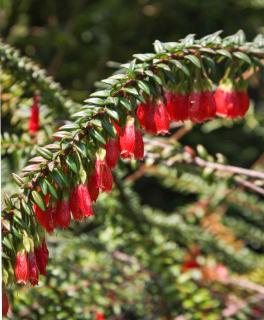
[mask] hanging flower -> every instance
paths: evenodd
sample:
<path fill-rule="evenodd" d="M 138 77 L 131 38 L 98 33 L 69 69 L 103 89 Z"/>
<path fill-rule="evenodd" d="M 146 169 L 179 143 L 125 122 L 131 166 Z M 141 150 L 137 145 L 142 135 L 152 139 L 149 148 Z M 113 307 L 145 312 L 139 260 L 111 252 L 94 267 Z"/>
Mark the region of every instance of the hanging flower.
<path fill-rule="evenodd" d="M 110 168 L 114 168 L 116 165 L 118 160 L 119 154 L 119 145 L 118 140 L 114 139 L 109 139 L 105 147 L 106 153 L 105 159 L 107 164 Z"/>
<path fill-rule="evenodd" d="M 216 109 L 216 104 L 213 92 L 211 91 L 203 91 L 201 94 L 201 102 L 202 108 L 204 111 L 204 116 L 202 120 L 203 121 L 214 118 L 215 117 Z"/>
<path fill-rule="evenodd" d="M 41 245 L 35 248 L 34 252 L 35 254 L 36 261 L 38 268 L 40 274 L 45 275 L 46 275 L 46 267 L 48 262 L 49 252 L 44 238 Z"/>
<path fill-rule="evenodd" d="M 136 128 L 135 131 L 135 142 L 134 157 L 136 160 L 140 160 L 144 158 L 144 144 L 141 132 L 140 130 Z"/>
<path fill-rule="evenodd" d="M 141 125 L 145 130 L 147 132 L 151 134 L 159 134 L 163 135 L 168 133 L 170 120 L 169 115 L 162 101 L 161 100 L 157 100 L 155 101 L 147 101 L 146 103 L 142 103 L 138 105 L 137 112 L 137 116 L 139 121 Z"/>
<path fill-rule="evenodd" d="M 70 224 L 71 218 L 70 208 L 68 199 L 62 199 L 62 200 L 58 202 L 57 206 L 54 213 L 54 224 L 56 227 L 67 228 L 68 228 Z"/>
<path fill-rule="evenodd" d="M 36 95 L 35 94 L 34 99 L 33 104 L 32 104 L 30 112 L 29 125 L 29 133 L 32 133 L 30 134 L 37 132 L 39 129 L 39 105 L 40 97 Z"/>
<path fill-rule="evenodd" d="M 166 108 L 168 112 L 171 121 L 183 121 L 188 119 L 188 97 L 186 94 L 175 92 L 167 92 L 165 93 L 166 103 Z"/>
<path fill-rule="evenodd" d="M 219 116 L 228 118 L 232 119 L 240 116 L 244 116 L 249 106 L 249 101 L 245 90 L 242 90 L 240 94 L 237 90 L 235 82 L 231 79 L 223 79 L 221 82 L 214 95 L 216 103 L 216 112 Z"/>
<path fill-rule="evenodd" d="M 28 258 L 26 253 L 24 252 L 18 252 L 16 257 L 15 268 L 14 268 L 16 280 L 17 280 L 17 283 L 25 285 L 29 279 L 29 271 Z"/>
<path fill-rule="evenodd" d="M 88 188 L 91 199 L 94 203 L 97 199 L 99 194 L 99 188 L 97 182 L 97 177 L 95 172 L 94 172 L 89 176 L 88 181 Z"/>
<path fill-rule="evenodd" d="M 36 215 L 37 219 L 39 223 L 46 231 L 50 233 L 53 232 L 54 228 L 54 223 L 53 218 L 54 220 L 54 215 L 56 208 L 52 206 L 51 206 L 44 211 L 35 204 L 34 205 L 34 211 Z"/>
<path fill-rule="evenodd" d="M 134 157 L 136 159 L 142 159 L 144 156 L 144 145 L 142 137 L 140 130 L 135 128 L 134 122 L 134 118 L 130 117 L 128 117 L 127 122 L 125 126 L 121 132 L 120 135 L 119 139 L 120 153 L 121 158 L 126 159 L 130 159 Z"/>
<path fill-rule="evenodd" d="M 113 180 L 111 170 L 107 164 L 105 160 L 97 159 L 96 158 L 95 167 L 96 179 L 97 187 L 103 191 L 104 192 L 110 192 L 112 189 Z"/>
<path fill-rule="evenodd" d="M 30 283 L 34 286 L 38 284 L 39 272 L 38 270 L 36 258 L 34 253 L 32 252 L 31 251 L 28 255 L 29 274 L 29 279 Z"/>
<path fill-rule="evenodd" d="M 92 216 L 93 214 L 92 203 L 88 188 L 88 186 L 84 184 L 81 184 L 74 187 L 70 194 L 70 200 L 69 202 L 71 211 L 75 220 L 81 220 L 83 217 L 88 216 Z"/>
<path fill-rule="evenodd" d="M 2 316 L 6 316 L 8 312 L 9 308 L 8 296 L 7 295 L 5 290 L 3 288 L 2 291 Z"/>

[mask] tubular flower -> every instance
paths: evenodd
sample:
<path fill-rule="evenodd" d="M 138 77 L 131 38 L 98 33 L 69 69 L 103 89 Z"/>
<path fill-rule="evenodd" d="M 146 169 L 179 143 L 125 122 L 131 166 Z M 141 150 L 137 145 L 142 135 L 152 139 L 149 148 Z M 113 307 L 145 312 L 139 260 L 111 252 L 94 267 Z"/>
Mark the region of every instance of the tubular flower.
<path fill-rule="evenodd" d="M 34 286 L 38 284 L 39 272 L 38 270 L 36 258 L 34 253 L 32 252 L 30 252 L 28 256 L 29 272 L 29 279 L 30 283 Z"/>
<path fill-rule="evenodd" d="M 17 280 L 17 283 L 26 285 L 25 284 L 28 282 L 29 278 L 29 271 L 28 258 L 26 253 L 22 252 L 18 252 L 16 257 L 15 268 L 14 268 L 16 280 Z"/>
<path fill-rule="evenodd" d="M 56 209 L 54 213 L 54 224 L 56 227 L 67 228 L 69 227 L 71 219 L 71 216 L 69 202 L 68 200 L 61 200 L 57 205 Z"/>
<path fill-rule="evenodd" d="M 249 98 L 248 94 L 246 90 L 241 90 L 237 91 L 237 94 L 240 106 L 239 111 L 239 116 L 244 117 L 249 108 L 250 104 Z"/>
<path fill-rule="evenodd" d="M 142 159 L 144 156 L 144 145 L 141 133 L 139 129 L 135 128 L 134 122 L 134 118 L 129 118 L 127 121 L 126 125 L 121 132 L 119 139 L 120 153 L 121 158 L 126 159 L 130 159 L 134 157 L 136 159 Z"/>
<path fill-rule="evenodd" d="M 101 311 L 96 311 L 95 317 L 96 315 L 96 320 L 105 320 L 106 319 L 104 313 L 100 312 Z"/>
<path fill-rule="evenodd" d="M 107 164 L 105 160 L 97 159 L 95 165 L 95 170 L 97 187 L 103 191 L 108 192 L 109 192 L 112 190 L 112 186 L 113 180 L 111 170 Z"/>
<path fill-rule="evenodd" d="M 121 130 L 119 138 L 120 156 L 124 159 L 130 159 L 134 156 L 135 142 L 135 132 L 134 119 L 130 117 L 129 116 L 126 124 L 125 127 Z"/>
<path fill-rule="evenodd" d="M 197 91 L 192 91 L 188 96 L 188 116 L 191 121 L 196 122 L 203 122 L 206 117 L 206 109 L 203 107 L 201 99 L 202 95 L 201 92 Z"/>
<path fill-rule="evenodd" d="M 88 188 L 88 186 L 84 184 L 80 184 L 80 185 L 75 186 L 70 195 L 70 208 L 72 212 L 75 221 L 76 220 L 81 220 L 83 217 L 88 216 L 92 216 L 93 214 L 92 203 Z"/>
<path fill-rule="evenodd" d="M 134 156 L 136 160 L 140 160 L 144 158 L 144 144 L 141 132 L 139 129 L 135 129 L 135 143 Z"/>
<path fill-rule="evenodd" d="M 2 291 L 2 316 L 6 316 L 8 312 L 9 308 L 8 296 L 7 295 L 4 289 Z"/>
<path fill-rule="evenodd" d="M 169 115 L 162 101 L 161 100 L 157 100 L 157 101 L 150 102 L 152 101 L 147 101 L 146 103 L 142 103 L 138 105 L 137 112 L 137 116 L 141 125 L 145 130 L 147 132 L 153 134 L 159 134 L 163 135 L 168 133 L 169 129 Z"/>
<path fill-rule="evenodd" d="M 216 112 L 219 116 L 233 119 L 239 116 L 243 117 L 247 111 L 249 107 L 249 100 L 244 83 L 241 89 L 237 90 L 235 83 L 230 79 L 223 79 L 220 84 L 214 95 L 216 103 Z"/>
<path fill-rule="evenodd" d="M 40 274 L 45 275 L 46 275 L 46 268 L 48 261 L 49 253 L 45 240 L 43 240 L 42 244 L 34 250 L 36 261 L 38 268 Z"/>
<path fill-rule="evenodd" d="M 183 121 L 188 119 L 188 96 L 184 94 L 171 92 L 167 92 L 165 93 L 166 103 L 166 108 L 168 112 L 170 119 L 170 120 L 177 121 Z"/>
<path fill-rule="evenodd" d="M 201 94 L 201 102 L 202 108 L 204 111 L 204 117 L 202 120 L 202 121 L 206 120 L 211 119 L 214 117 L 215 117 L 216 109 L 216 104 L 213 92 L 209 91 L 203 91 Z"/>
<path fill-rule="evenodd" d="M 88 188 L 90 195 L 92 201 L 95 202 L 97 200 L 99 193 L 99 188 L 97 182 L 97 177 L 95 172 L 94 172 L 89 176 L 88 181 Z"/>
<path fill-rule="evenodd" d="M 105 159 L 107 164 L 110 168 L 114 168 L 116 165 L 118 160 L 119 154 L 119 147 L 118 140 L 114 139 L 110 139 L 107 143 L 105 147 L 106 152 L 106 156 Z"/>
<path fill-rule="evenodd" d="M 40 97 L 38 96 L 34 96 L 34 101 L 32 106 L 31 107 L 29 122 L 29 131 L 30 133 L 34 133 L 38 131 L 39 129 L 39 105 Z"/>
<path fill-rule="evenodd" d="M 55 209 L 54 207 L 50 207 L 46 210 L 44 211 L 35 204 L 34 205 L 34 211 L 36 215 L 37 219 L 39 223 L 46 231 L 50 233 L 53 232 L 54 228 L 54 223 L 53 219 L 54 217 Z"/>

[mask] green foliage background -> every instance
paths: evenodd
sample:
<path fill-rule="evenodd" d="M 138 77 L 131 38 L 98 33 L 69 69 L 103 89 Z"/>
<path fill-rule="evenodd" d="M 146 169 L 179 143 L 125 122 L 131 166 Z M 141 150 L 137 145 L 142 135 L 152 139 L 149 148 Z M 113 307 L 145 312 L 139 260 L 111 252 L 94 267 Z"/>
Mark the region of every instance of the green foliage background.
<path fill-rule="evenodd" d="M 260 267 L 254 270 L 256 260 L 262 265 L 264 246 L 263 221 L 264 213 L 263 200 L 258 196 L 234 188 L 228 197 L 225 192 L 229 187 L 230 182 L 206 177 L 199 171 L 192 171 L 180 176 L 178 168 L 169 170 L 161 163 L 156 171 L 147 174 L 133 183 L 123 180 L 137 168 L 123 165 L 116 174 L 122 188 L 116 188 L 110 196 L 102 195 L 96 207 L 97 217 L 85 224 L 73 224 L 70 230 L 48 237 L 51 256 L 47 279 L 42 279 L 40 287 L 16 291 L 11 295 L 13 319 L 94 319 L 95 311 L 102 310 L 109 319 L 173 319 L 181 315 L 188 319 L 258 319 L 252 310 L 255 300 L 254 292 L 235 286 L 203 282 L 199 272 L 181 273 L 181 267 L 188 248 L 195 243 L 202 248 L 201 261 L 222 262 L 235 274 L 246 274 L 247 278 L 264 286 L 264 275 Z M 128 61 L 133 53 L 152 51 L 152 44 L 155 39 L 163 41 L 174 41 L 191 33 L 202 36 L 223 28 L 225 36 L 243 28 L 249 39 L 264 30 L 264 5 L 262 1 L 248 0 L 177 1 L 173 0 L 155 1 L 142 0 L 134 1 L 108 0 L 84 1 L 85 0 L 66 1 L 1 0 L 0 26 L 3 39 L 42 65 L 68 92 L 72 100 L 81 103 L 94 88 L 94 83 L 112 73 L 116 63 Z M 233 122 L 218 120 L 194 127 L 180 142 L 194 147 L 198 144 L 205 145 L 210 154 L 223 153 L 231 164 L 263 170 L 264 134 L 263 74 L 257 85 L 255 79 L 250 83 L 251 109 L 246 119 Z M 9 75 L 3 75 L 4 88 L 11 97 L 19 97 L 20 104 L 16 102 L 3 108 L 2 124 L 5 131 L 23 133 L 23 119 L 27 117 L 31 95 L 17 86 L 10 86 L 16 81 Z M 10 150 L 11 156 L 5 156 L 3 162 L 3 190 L 8 191 L 14 187 L 9 181 L 10 172 L 18 172 L 23 166 L 29 149 Z M 212 234 L 202 226 L 202 219 L 209 214 L 217 214 L 219 210 L 225 212 L 221 222 L 235 238 L 229 244 L 226 236 Z M 54 105 L 54 112 L 43 108 L 43 123 L 47 128 L 42 140 L 48 139 L 60 117 L 66 120 L 67 114 L 57 113 Z M 228 303 L 229 291 L 248 304 L 229 318 L 222 314 Z M 20 113 L 17 120 L 10 113 L 19 109 Z M 239 240 L 243 241 L 242 247 L 235 244 Z M 209 201 L 209 208 L 202 205 Z"/>

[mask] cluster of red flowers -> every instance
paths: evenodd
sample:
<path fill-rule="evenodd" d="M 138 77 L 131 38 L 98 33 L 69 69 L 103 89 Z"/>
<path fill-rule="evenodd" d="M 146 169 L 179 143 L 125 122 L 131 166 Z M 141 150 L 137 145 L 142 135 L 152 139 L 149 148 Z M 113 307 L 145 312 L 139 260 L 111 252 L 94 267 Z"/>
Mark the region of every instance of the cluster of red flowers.
<path fill-rule="evenodd" d="M 29 133 L 33 134 L 37 132 L 39 129 L 40 124 L 39 121 L 39 107 L 40 97 L 36 95 L 34 97 L 33 103 L 31 107 L 30 114 L 29 123 L 28 128 L 29 126 Z"/>
<path fill-rule="evenodd" d="M 45 240 L 43 240 L 41 245 L 35 248 L 34 252 L 27 253 L 23 251 L 17 253 L 15 265 L 14 270 L 17 283 L 26 285 L 25 284 L 29 282 L 34 286 L 38 284 L 39 274 L 46 275 L 46 265 L 47 267 L 49 252 Z"/>

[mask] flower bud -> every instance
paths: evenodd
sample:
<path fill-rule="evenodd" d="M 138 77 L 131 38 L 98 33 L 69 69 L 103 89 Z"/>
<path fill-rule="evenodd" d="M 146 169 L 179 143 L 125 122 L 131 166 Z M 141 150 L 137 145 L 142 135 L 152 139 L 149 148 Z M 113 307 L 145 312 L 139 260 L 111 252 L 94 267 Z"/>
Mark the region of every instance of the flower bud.
<path fill-rule="evenodd" d="M 119 147 L 118 140 L 114 139 L 110 139 L 107 143 L 105 147 L 106 152 L 106 156 L 105 159 L 107 164 L 110 168 L 114 168 L 116 165 L 118 160 L 119 154 Z"/>
<path fill-rule="evenodd" d="M 16 257 L 15 268 L 14 267 L 15 275 L 18 284 L 24 284 L 24 285 L 28 282 L 29 278 L 29 271 L 28 258 L 26 253 L 24 252 L 18 252 Z"/>
<path fill-rule="evenodd" d="M 40 274 L 45 275 L 46 275 L 46 268 L 48 261 L 49 253 L 45 240 L 45 238 L 42 242 L 42 244 L 34 250 L 36 261 L 38 268 Z"/>
<path fill-rule="evenodd" d="M 2 289 L 2 316 L 6 316 L 8 312 L 9 308 L 8 296 L 7 295 L 4 289 Z"/>
<path fill-rule="evenodd" d="M 34 286 L 38 284 L 39 272 L 38 270 L 36 258 L 34 253 L 32 252 L 30 252 L 28 256 L 29 272 L 29 279 L 30 283 Z"/>
<path fill-rule="evenodd" d="M 31 107 L 29 122 L 29 133 L 34 133 L 38 131 L 39 129 L 39 103 L 40 97 L 38 96 L 34 96 L 34 101 L 32 106 Z"/>

